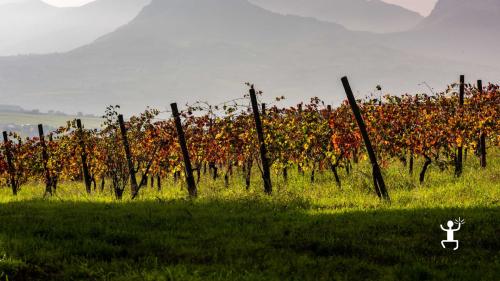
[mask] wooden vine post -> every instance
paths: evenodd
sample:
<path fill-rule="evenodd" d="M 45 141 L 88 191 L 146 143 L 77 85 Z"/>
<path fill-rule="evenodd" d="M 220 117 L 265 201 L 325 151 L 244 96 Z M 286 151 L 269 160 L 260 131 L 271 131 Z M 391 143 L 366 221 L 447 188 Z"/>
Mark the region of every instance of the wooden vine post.
<path fill-rule="evenodd" d="M 361 133 L 364 140 L 365 144 L 369 157 L 372 166 L 372 170 L 376 194 L 381 198 L 390 202 L 390 198 L 384 182 L 380 167 L 377 161 L 376 155 L 373 148 L 364 122 L 359 108 L 351 88 L 347 77 L 343 77 L 341 80 L 350 104 L 352 110 L 355 118 L 357 122 Z"/>
<path fill-rule="evenodd" d="M 171 107 L 174 119 L 179 142 L 182 152 L 184 162 L 189 195 L 191 197 L 197 197 L 197 189 L 195 180 L 193 174 L 193 170 L 191 164 L 190 158 L 186 142 L 186 140 L 179 113 L 177 104 L 172 102 Z"/>
<path fill-rule="evenodd" d="M 262 176 L 264 183 L 264 190 L 268 195 L 272 194 L 272 187 L 270 170 L 270 166 L 267 157 L 267 151 L 260 114 L 256 94 L 253 84 L 249 90 L 251 102 L 258 139 L 260 146 L 260 153 L 262 165 Z"/>
<path fill-rule="evenodd" d="M 486 134 L 485 132 L 481 132 L 480 141 L 479 140 L 480 154 L 480 165 L 482 168 L 486 168 L 487 164 L 486 149 Z M 477 86 L 479 91 L 479 94 L 482 95 L 483 93 L 483 87 L 482 80 L 478 80 L 477 82 Z"/>
<path fill-rule="evenodd" d="M 84 182 L 86 187 L 86 191 L 89 195 L 91 192 L 91 181 L 89 171 L 88 169 L 87 156 L 86 148 L 84 138 L 84 133 L 81 121 L 82 120 L 78 119 L 76 121 L 78 131 L 79 145 L 81 149 L 81 157 L 83 174 L 84 178 Z"/>
<path fill-rule="evenodd" d="M 337 169 L 339 165 L 340 158 L 337 158 L 336 163 L 332 163 L 330 160 L 330 168 L 332 171 L 334 175 L 336 183 L 339 188 L 341 187 L 341 182 Z M 331 105 L 327 105 L 326 112 L 326 120 L 328 124 L 330 121 L 331 116 L 332 112 L 332 107 Z M 332 130 L 329 125 L 328 127 L 329 129 L 329 138 L 331 138 L 333 134 Z"/>
<path fill-rule="evenodd" d="M 119 115 L 118 118 L 121 133 L 123 146 L 125 151 L 127 163 L 128 165 L 131 182 L 131 188 L 132 198 L 134 198 L 138 195 L 139 189 L 137 182 L 136 177 L 135 169 L 133 163 L 129 144 L 127 136 L 127 132 L 124 121 L 123 115 Z"/>
<path fill-rule="evenodd" d="M 455 170 L 455 174 L 458 178 L 462 175 L 463 169 L 463 147 L 462 143 L 460 143 L 457 149 L 456 165 Z M 461 74 L 460 78 L 460 82 L 459 103 L 459 109 L 462 109 L 464 104 L 465 88 L 465 76 Z M 460 118 L 462 117 L 461 115 Z"/>
<path fill-rule="evenodd" d="M 17 195 L 18 187 L 15 177 L 15 170 L 12 161 L 12 153 L 10 149 L 11 147 L 11 143 L 8 138 L 7 132 L 3 131 L 3 138 L 5 146 L 5 152 L 7 160 L 9 177 L 9 182 L 11 186 L 13 194 L 15 197 Z"/>
<path fill-rule="evenodd" d="M 42 124 L 39 124 L 38 127 L 40 142 L 40 143 L 42 150 L 42 163 L 44 171 L 46 187 L 44 196 L 48 195 L 52 195 L 52 182 L 49 169 L 48 168 L 48 158 L 47 147 L 45 142 L 43 126 Z"/>

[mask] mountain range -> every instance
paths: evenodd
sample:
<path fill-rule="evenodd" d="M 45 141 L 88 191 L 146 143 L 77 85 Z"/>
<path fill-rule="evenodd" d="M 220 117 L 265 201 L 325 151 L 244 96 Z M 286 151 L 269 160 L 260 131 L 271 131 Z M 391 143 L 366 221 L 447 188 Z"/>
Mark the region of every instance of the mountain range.
<path fill-rule="evenodd" d="M 376 38 L 377 42 L 385 42 L 387 46 L 393 47 L 417 54 L 433 57 L 445 58 L 485 65 L 500 65 L 500 58 L 499 53 L 500 47 L 500 0 L 440 0 L 431 14 L 410 31 L 393 34 L 383 35 L 383 40 Z"/>
<path fill-rule="evenodd" d="M 365 0 L 251 0 L 249 1 L 264 8 L 278 13 L 311 17 L 321 20 L 340 24 L 351 30 L 366 31 L 381 33 L 404 31 L 408 30 L 414 27 L 422 21 L 423 17 L 417 13 L 396 5 L 386 3 L 379 0 L 373 0 L 369 1 Z"/>
<path fill-rule="evenodd" d="M 445 88 L 446 84 L 456 81 L 461 73 L 471 80 L 481 78 L 487 81 L 498 81 L 500 69 L 497 65 L 454 57 L 443 57 L 430 53 L 416 52 L 402 44 L 406 32 L 381 35 L 371 33 L 352 31 L 339 24 L 299 16 L 274 13 L 244 0 L 154 0 L 129 23 L 87 45 L 63 54 L 35 55 L 0 58 L 0 96 L 11 104 L 20 104 L 27 108 L 34 107 L 44 110 L 59 109 L 71 112 L 101 113 L 107 104 L 121 104 L 125 112 L 137 112 L 148 106 L 164 108 L 171 102 L 185 103 L 200 100 L 214 103 L 240 97 L 246 92 L 244 82 L 251 82 L 264 91 L 264 101 L 283 95 L 287 97 L 287 103 L 306 101 L 313 96 L 318 96 L 330 103 L 337 103 L 345 98 L 339 78 L 348 74 L 359 96 L 375 90 L 377 85 L 382 85 L 384 92 L 401 93 L 427 90 L 422 81 L 436 88 Z M 432 17 L 440 17 L 437 12 L 407 33 L 419 33 L 427 27 L 437 32 L 438 28 L 429 27 Z M 408 44 L 429 44 L 409 38 Z"/>

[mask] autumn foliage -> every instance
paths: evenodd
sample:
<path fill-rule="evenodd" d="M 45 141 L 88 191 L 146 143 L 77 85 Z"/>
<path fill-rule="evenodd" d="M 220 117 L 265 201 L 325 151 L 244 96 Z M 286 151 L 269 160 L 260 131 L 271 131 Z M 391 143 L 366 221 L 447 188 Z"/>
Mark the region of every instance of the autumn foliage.
<path fill-rule="evenodd" d="M 372 142 L 382 167 L 395 159 L 407 162 L 410 157 L 421 157 L 427 160 L 426 164 L 434 163 L 444 169 L 454 163 L 457 146 L 463 147 L 471 153 L 479 152 L 479 139 L 481 135 L 487 136 L 489 146 L 498 146 L 500 142 L 500 90 L 498 85 L 488 85 L 482 92 L 471 86 L 466 86 L 465 106 L 459 107 L 458 96 L 452 85 L 446 92 L 432 95 L 419 94 L 398 96 L 370 97 L 358 101 Z M 341 184 L 335 169 L 342 167 L 347 168 L 354 162 L 365 157 L 363 142 L 347 101 L 333 109 L 316 97 L 308 103 L 290 107 L 278 107 L 281 97 L 262 114 L 266 143 L 272 168 L 286 176 L 287 169 L 294 167 L 310 172 L 313 181 L 315 171 L 330 169 L 336 173 L 337 184 Z M 235 167 L 242 167 L 246 172 L 260 165 L 256 132 L 248 97 L 217 105 L 199 102 L 189 106 L 181 114 L 189 152 L 195 173 L 199 179 L 201 171 L 208 166 L 213 177 L 217 177 L 218 170 L 227 178 Z M 107 181 L 119 199 L 129 183 L 129 175 L 117 119 L 119 107 L 110 105 L 107 109 L 102 129 L 84 130 L 82 136 L 76 132 L 76 121 L 69 121 L 67 125 L 50 134 L 45 140 L 49 159 L 47 164 L 54 190 L 59 182 L 82 180 L 81 147 L 78 140 L 81 136 L 85 144 L 90 177 L 95 189 L 103 189 Z M 134 168 L 141 178 L 140 185 L 148 177 L 156 177 L 159 185 L 161 179 L 171 175 L 179 176 L 184 170 L 174 123 L 171 118 L 159 119 L 160 111 L 148 109 L 140 115 L 131 117 L 126 124 Z M 10 132 L 8 142 L 1 145 L 0 166 L 0 180 L 3 185 L 15 186 L 16 192 L 28 181 L 45 179 L 41 158 L 41 150 L 39 138 L 24 139 Z M 6 153 L 12 154 L 13 175 L 9 174 Z"/>

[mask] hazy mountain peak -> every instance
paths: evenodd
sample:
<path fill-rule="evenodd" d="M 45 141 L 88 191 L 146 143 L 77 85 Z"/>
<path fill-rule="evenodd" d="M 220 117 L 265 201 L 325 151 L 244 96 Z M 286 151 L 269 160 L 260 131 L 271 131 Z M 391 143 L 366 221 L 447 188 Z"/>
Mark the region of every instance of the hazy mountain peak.
<path fill-rule="evenodd" d="M 498 65 L 500 61 L 497 50 L 491 46 L 499 46 L 500 40 L 500 0 L 440 0 L 431 14 L 426 18 L 415 28 L 408 32 L 387 35 L 387 39 L 378 41 L 390 47 L 407 50 L 409 52 L 442 58 L 447 58 L 459 61 L 466 61 L 473 62 L 479 65 Z"/>
<path fill-rule="evenodd" d="M 198 44 L 210 44 L 214 42 L 232 44 L 252 44 L 252 46 L 274 44 L 285 38 L 291 43 L 301 43 L 294 40 L 315 39 L 317 34 L 330 34 L 332 39 L 334 34 L 348 32 L 345 28 L 337 24 L 321 22 L 315 19 L 292 16 L 281 16 L 257 6 L 245 0 L 153 0 L 151 4 L 143 9 L 133 21 L 118 30 L 97 40 L 96 44 L 81 49 L 98 48 L 111 44 L 118 46 L 121 51 L 127 49 L 134 51 L 143 41 L 156 42 L 147 46 L 139 46 L 143 48 L 152 48 L 169 46 L 186 47 Z M 130 42 L 127 44 L 120 44 L 116 42 Z"/>
<path fill-rule="evenodd" d="M 408 30 L 414 27 L 422 20 L 422 16 L 417 13 L 396 5 L 389 4 L 379 0 L 249 0 L 249 1 L 267 9 L 284 14 L 290 14 L 304 16 L 314 17 L 321 20 L 338 23 L 352 30 L 368 31 L 384 33 Z"/>
<path fill-rule="evenodd" d="M 441 30 L 460 29 L 472 30 L 491 29 L 497 29 L 500 24 L 500 0 L 440 0 L 432 12 L 416 29 L 424 29 L 429 28 Z"/>

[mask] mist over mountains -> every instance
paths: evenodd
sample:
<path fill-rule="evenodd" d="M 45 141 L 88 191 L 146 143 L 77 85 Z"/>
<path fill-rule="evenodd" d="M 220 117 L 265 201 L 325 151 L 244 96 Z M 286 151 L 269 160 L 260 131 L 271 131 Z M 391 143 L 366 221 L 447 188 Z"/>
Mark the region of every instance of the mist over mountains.
<path fill-rule="evenodd" d="M 500 1 L 494 0 L 440 0 L 431 14 L 410 31 L 401 33 L 386 35 L 384 41 L 390 46 L 409 51 L 413 53 L 434 57 L 446 58 L 486 65 L 500 65 L 500 59 L 499 53 L 500 47 Z"/>
<path fill-rule="evenodd" d="M 110 32 L 132 20 L 150 0 L 101 0 L 79 7 L 60 8 L 51 6 L 39 0 L 9 0 L 13 2 L 0 3 L 0 55 L 38 54 L 69 51 L 73 49 L 92 42 L 97 38 Z"/>
<path fill-rule="evenodd" d="M 249 0 L 254 3 L 264 8 L 278 13 L 311 17 L 321 20 L 340 24 L 351 30 L 366 31 L 381 33 L 404 31 L 408 30 L 416 26 L 424 17 L 415 12 L 408 10 L 396 5 L 389 4 L 379 0 L 373 0 L 371 1 L 363 0 L 268 0 Z"/>
<path fill-rule="evenodd" d="M 171 102 L 183 103 L 204 100 L 214 103 L 240 97 L 246 92 L 244 82 L 251 82 L 264 91 L 268 101 L 277 96 L 286 95 L 288 104 L 306 100 L 316 95 L 331 103 L 337 103 L 345 98 L 339 79 L 343 75 L 349 76 L 356 91 L 361 96 L 373 91 L 378 84 L 382 85 L 384 92 L 401 93 L 427 90 L 422 81 L 440 90 L 457 79 L 459 74 L 466 74 L 468 79 L 498 80 L 500 69 L 496 64 L 462 57 L 434 55 L 433 50 L 423 51 L 413 45 L 434 46 L 436 42 L 415 40 L 412 34 L 429 34 L 426 30 L 448 32 L 447 20 L 438 20 L 443 5 L 452 0 L 442 0 L 435 13 L 406 32 L 381 35 L 365 32 L 352 31 L 339 24 L 313 18 L 274 13 L 245 0 L 154 0 L 129 23 L 87 45 L 66 53 L 0 58 L 0 96 L 11 104 L 18 104 L 27 108 L 34 107 L 42 110 L 61 109 L 71 112 L 101 113 L 107 104 L 122 104 L 124 112 L 138 112 L 149 106 L 164 108 Z M 444 48 L 453 47 L 453 40 L 442 39 Z M 467 27 L 474 31 L 478 23 L 471 23 Z M 475 53 L 475 49 L 464 49 L 465 51 Z M 486 5 L 488 0 L 478 0 Z M 438 40 L 429 35 L 429 40 Z"/>

